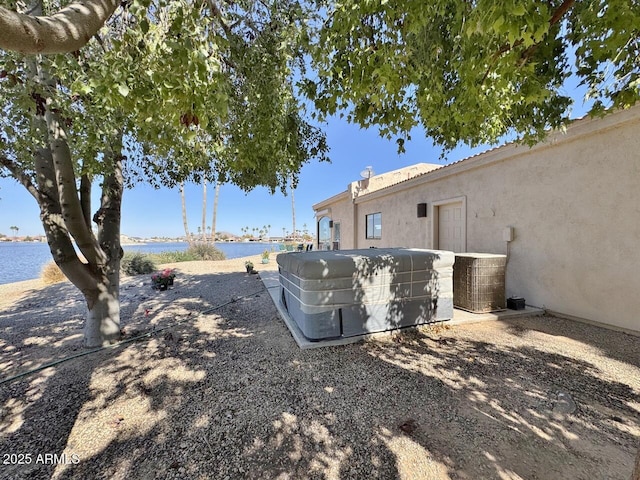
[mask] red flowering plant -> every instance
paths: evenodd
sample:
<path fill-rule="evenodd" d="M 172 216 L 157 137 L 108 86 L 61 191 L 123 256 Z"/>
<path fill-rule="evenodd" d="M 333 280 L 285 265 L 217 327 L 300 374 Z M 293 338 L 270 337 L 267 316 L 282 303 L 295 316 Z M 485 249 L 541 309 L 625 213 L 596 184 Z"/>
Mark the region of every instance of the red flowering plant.
<path fill-rule="evenodd" d="M 152 288 L 162 290 L 167 290 L 168 286 L 173 285 L 176 274 L 173 269 L 165 269 L 160 272 L 152 275 L 151 277 L 152 281 Z"/>

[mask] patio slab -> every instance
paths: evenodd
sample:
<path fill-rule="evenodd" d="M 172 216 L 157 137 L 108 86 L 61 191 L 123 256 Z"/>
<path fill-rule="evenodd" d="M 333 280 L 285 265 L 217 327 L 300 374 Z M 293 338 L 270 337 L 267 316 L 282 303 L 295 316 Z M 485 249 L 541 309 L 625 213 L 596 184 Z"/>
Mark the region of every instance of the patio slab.
<path fill-rule="evenodd" d="M 313 342 L 306 339 L 296 324 L 285 309 L 280 301 L 280 292 L 279 275 L 277 271 L 260 271 L 260 277 L 270 295 L 273 302 L 284 322 L 287 326 L 298 346 L 302 349 L 310 349 L 324 347 L 344 345 L 359 342 L 371 337 L 391 334 L 391 331 L 382 332 L 337 339 L 318 342 Z M 469 324 L 490 321 L 502 320 L 520 317 L 536 315 L 541 315 L 545 313 L 544 309 L 535 308 L 527 306 L 524 310 L 506 310 L 497 312 L 485 313 L 474 313 L 454 308 L 454 314 L 453 319 L 444 324 L 452 326 Z"/>

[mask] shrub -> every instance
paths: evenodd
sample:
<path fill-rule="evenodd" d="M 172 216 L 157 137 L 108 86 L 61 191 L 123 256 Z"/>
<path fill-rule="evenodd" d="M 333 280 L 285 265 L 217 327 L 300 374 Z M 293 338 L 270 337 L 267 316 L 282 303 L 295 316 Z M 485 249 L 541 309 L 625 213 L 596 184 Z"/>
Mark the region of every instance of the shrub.
<path fill-rule="evenodd" d="M 175 263 L 180 262 L 207 260 L 222 260 L 226 259 L 225 254 L 213 245 L 209 244 L 200 243 L 198 244 L 193 244 L 185 251 L 166 251 L 149 255 L 157 264 Z"/>
<path fill-rule="evenodd" d="M 42 268 L 40 277 L 45 284 L 53 284 L 62 282 L 67 280 L 66 276 L 63 273 L 55 262 L 51 261 Z"/>
<path fill-rule="evenodd" d="M 125 252 L 125 253 L 121 261 L 120 269 L 123 274 L 133 276 L 133 275 L 148 274 L 156 270 L 156 266 L 153 260 L 150 256 L 135 252 Z"/>
<path fill-rule="evenodd" d="M 180 262 L 196 260 L 192 255 L 185 251 L 166 251 L 150 255 L 158 265 L 159 264 L 173 263 Z"/>
<path fill-rule="evenodd" d="M 225 260 L 226 258 L 225 254 L 214 246 L 215 245 L 202 243 L 200 244 L 193 244 L 188 248 L 187 253 L 193 255 L 195 260 Z"/>

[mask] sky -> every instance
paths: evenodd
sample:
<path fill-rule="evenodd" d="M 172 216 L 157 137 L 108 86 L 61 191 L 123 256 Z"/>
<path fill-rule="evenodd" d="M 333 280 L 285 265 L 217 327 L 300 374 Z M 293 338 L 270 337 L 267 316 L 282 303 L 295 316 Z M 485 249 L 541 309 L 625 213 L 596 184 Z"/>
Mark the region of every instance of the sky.
<path fill-rule="evenodd" d="M 488 149 L 487 144 L 473 149 L 462 145 L 441 158 L 442 149 L 436 146 L 418 129 L 412 132 L 412 140 L 405 143 L 406 152 L 398 155 L 396 143 L 379 137 L 376 129 L 364 130 L 337 117 L 330 119 L 324 127 L 330 149 L 329 156 L 331 163 L 313 161 L 302 168 L 299 183 L 294 193 L 296 217 L 296 229 L 315 232 L 315 223 L 312 205 L 345 190 L 348 184 L 361 178 L 359 173 L 367 166 L 372 166 L 375 173 L 379 174 L 421 162 L 444 164 L 451 163 Z M 279 191 L 272 195 L 263 187 L 246 193 L 231 184 L 221 186 L 219 198 L 216 231 L 242 235 L 242 227 L 259 228 L 271 224 L 270 235 L 279 236 L 292 231 L 292 213 L 291 196 L 285 196 Z M 177 188 L 155 190 L 148 185 L 140 184 L 124 192 L 122 210 L 122 234 L 135 237 L 178 237 L 184 235 L 180 195 Z M 39 220 L 39 210 L 35 201 L 14 179 L 0 177 L 0 233 L 11 236 L 15 233 L 9 227 L 18 226 L 20 236 L 45 234 Z M 185 189 L 189 230 L 195 233 L 202 222 L 202 185 L 186 184 Z M 208 185 L 206 223 L 211 226 L 213 204 L 213 187 Z M 582 116 L 587 108 L 579 100 L 574 108 L 572 118 Z M 581 98 L 583 92 L 569 84 L 573 98 Z M 96 208 L 98 188 L 94 187 L 94 212 Z"/>
<path fill-rule="evenodd" d="M 481 147 L 473 150 L 463 147 L 449 153 L 444 161 L 440 159 L 441 149 L 435 146 L 417 129 L 412 135 L 412 140 L 405 144 L 406 152 L 398 155 L 396 142 L 380 138 L 375 129 L 364 130 L 335 117 L 324 127 L 330 149 L 329 156 L 331 163 L 313 161 L 302 168 L 298 185 L 294 193 L 296 217 L 296 229 L 303 230 L 305 224 L 310 232 L 316 231 L 312 205 L 345 190 L 350 182 L 360 179 L 360 172 L 367 166 L 372 166 L 375 173 L 379 174 L 421 162 L 443 164 L 455 161 L 488 147 Z M 290 195 L 284 196 L 279 190 L 272 196 L 266 188 L 259 188 L 247 193 L 227 183 L 221 187 L 219 197 L 216 230 L 241 235 L 243 226 L 251 229 L 271 225 L 271 236 L 279 236 L 292 230 L 292 204 Z M 178 237 L 184 235 L 179 188 L 154 190 L 150 185 L 139 184 L 124 192 L 122 210 L 122 233 L 129 236 L 148 238 L 155 236 Z M 11 226 L 18 226 L 20 236 L 45 234 L 39 219 L 39 209 L 34 199 L 14 179 L 0 179 L 0 233 L 13 237 Z M 202 185 L 192 184 L 185 185 L 189 229 L 194 233 L 202 223 Z M 208 185 L 206 222 L 209 227 L 212 221 L 214 189 L 212 185 Z M 97 197 L 92 205 L 94 212 L 97 207 Z M 94 186 L 95 193 L 100 189 Z"/>

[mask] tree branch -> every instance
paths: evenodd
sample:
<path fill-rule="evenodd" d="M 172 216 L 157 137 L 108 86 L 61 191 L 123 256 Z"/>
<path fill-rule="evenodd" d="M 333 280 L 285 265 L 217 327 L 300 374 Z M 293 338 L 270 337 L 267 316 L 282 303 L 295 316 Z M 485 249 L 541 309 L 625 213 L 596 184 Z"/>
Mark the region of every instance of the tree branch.
<path fill-rule="evenodd" d="M 75 240 L 81 252 L 93 267 L 103 268 L 106 260 L 105 255 L 101 250 L 91 230 L 86 224 L 76 186 L 76 179 L 71 158 L 71 152 L 66 138 L 66 134 L 60 122 L 59 115 L 51 111 L 49 98 L 45 117 L 49 133 L 49 143 L 53 160 L 53 165 L 60 203 L 65 224 L 69 232 Z"/>
<path fill-rule="evenodd" d="M 80 0 L 70 4 L 51 16 L 34 16 L 18 13 L 0 6 L 0 48 L 25 54 L 42 54 L 65 53 L 78 50 L 86 44 L 92 36 L 96 34 L 121 3 L 120 0 Z"/>
<path fill-rule="evenodd" d="M 104 155 L 105 162 L 111 170 L 104 175 L 100 209 L 95 213 L 93 220 L 98 226 L 98 241 L 102 250 L 107 254 L 109 267 L 114 265 L 113 259 L 120 260 L 123 254 L 120 243 L 121 206 L 124 184 L 122 169 L 122 145 L 121 136 L 114 141 L 114 145 Z"/>
<path fill-rule="evenodd" d="M 491 63 L 484 75 L 480 83 L 484 83 L 488 75 L 499 58 L 505 53 L 519 46 L 523 43 L 523 39 L 519 39 L 511 45 L 507 44 L 503 44 L 493 56 Z M 552 26 L 558 23 L 574 4 L 576 0 L 564 0 L 562 4 L 555 10 L 549 21 L 549 26 Z M 538 47 L 539 42 L 529 47 L 522 53 L 519 65 L 521 66 L 525 64 L 533 54 Z"/>
<path fill-rule="evenodd" d="M 84 173 L 81 177 L 80 184 L 80 201 L 84 220 L 88 228 L 91 229 L 91 181 L 88 174 Z"/>
<path fill-rule="evenodd" d="M 42 193 L 39 203 L 41 220 L 54 261 L 73 284 L 81 290 L 87 299 L 92 298 L 97 287 L 97 281 L 86 266 L 79 260 L 72 243 L 64 221 L 57 188 L 52 156 L 50 149 L 42 149 L 36 153 L 35 158 L 36 174 L 39 188 Z"/>
<path fill-rule="evenodd" d="M 561 19 L 575 3 L 575 0 L 565 0 L 556 10 L 552 16 L 549 22 L 551 26 L 559 22 Z"/>
<path fill-rule="evenodd" d="M 17 181 L 22 184 L 31 195 L 38 201 L 39 201 L 40 194 L 37 189 L 33 184 L 31 180 L 27 174 L 17 165 L 13 161 L 8 158 L 4 156 L 0 156 L 0 165 L 6 168 Z"/>
<path fill-rule="evenodd" d="M 208 0 L 209 7 L 214 15 L 219 21 L 222 27 L 226 34 L 230 36 L 233 34 L 230 26 L 226 22 L 222 15 L 222 12 L 216 4 L 214 0 Z"/>
<path fill-rule="evenodd" d="M 549 22 L 550 26 L 552 26 L 559 22 L 564 15 L 572 7 L 576 0 L 565 0 L 556 10 L 552 16 Z M 519 64 L 524 65 L 531 57 L 535 52 L 539 45 L 539 42 L 527 48 L 522 54 Z"/>

